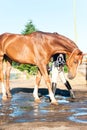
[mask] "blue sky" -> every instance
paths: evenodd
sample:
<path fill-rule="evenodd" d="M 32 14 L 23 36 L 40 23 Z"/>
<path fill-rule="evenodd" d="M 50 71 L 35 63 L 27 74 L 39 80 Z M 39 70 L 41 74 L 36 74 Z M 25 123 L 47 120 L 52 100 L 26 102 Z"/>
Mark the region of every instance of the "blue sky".
<path fill-rule="evenodd" d="M 0 0 L 0 34 L 5 33 L 3 32 L 17 33 L 21 33 L 25 26 L 28 21 L 31 20 L 37 29 L 42 31 L 49 32 L 57 32 L 68 37 L 74 41 L 75 41 L 74 21 L 74 20 L 73 1 L 75 0 Z M 76 23 L 77 37 L 77 41 L 76 43 L 80 49 L 84 52 L 87 52 L 87 0 L 76 0 Z"/>

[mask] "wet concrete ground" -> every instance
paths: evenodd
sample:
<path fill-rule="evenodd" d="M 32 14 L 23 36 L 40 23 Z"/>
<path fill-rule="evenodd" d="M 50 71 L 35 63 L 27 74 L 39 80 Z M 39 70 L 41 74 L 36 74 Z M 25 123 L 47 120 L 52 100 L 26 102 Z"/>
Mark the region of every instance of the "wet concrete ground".
<path fill-rule="evenodd" d="M 0 96 L 0 125 L 5 125 L 11 123 L 15 123 L 32 122 L 69 122 L 78 123 L 87 125 L 87 92 L 85 91 L 74 91 L 75 95 L 76 95 L 76 99 L 71 99 L 68 91 L 67 90 L 63 90 L 57 89 L 56 94 L 56 98 L 59 104 L 57 105 L 59 106 L 55 106 L 51 104 L 50 103 L 48 99 L 48 93 L 47 89 L 39 89 L 39 94 L 42 102 L 39 104 L 35 103 L 34 101 L 33 94 L 32 96 L 33 89 L 31 88 L 14 88 L 11 90 L 13 97 L 7 101 L 2 101 L 1 98 L 1 93 Z"/>

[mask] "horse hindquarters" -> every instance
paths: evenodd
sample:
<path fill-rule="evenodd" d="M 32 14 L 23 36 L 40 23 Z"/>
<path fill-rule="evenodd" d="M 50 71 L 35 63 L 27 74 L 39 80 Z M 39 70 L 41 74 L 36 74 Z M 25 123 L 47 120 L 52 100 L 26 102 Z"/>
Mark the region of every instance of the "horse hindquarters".
<path fill-rule="evenodd" d="M 11 97 L 10 88 L 10 74 L 12 62 L 6 55 L 4 55 L 4 59 L 6 59 L 2 62 L 1 60 L 0 67 L 3 65 L 3 69 L 4 70 L 0 69 L 0 73 L 2 73 L 1 70 L 3 71 L 3 78 L 1 78 L 2 90 L 3 95 L 2 98 L 3 100 Z M 6 86 L 4 86 L 4 78 L 6 78 Z M 1 64 L 2 64 L 2 65 L 1 66 Z"/>

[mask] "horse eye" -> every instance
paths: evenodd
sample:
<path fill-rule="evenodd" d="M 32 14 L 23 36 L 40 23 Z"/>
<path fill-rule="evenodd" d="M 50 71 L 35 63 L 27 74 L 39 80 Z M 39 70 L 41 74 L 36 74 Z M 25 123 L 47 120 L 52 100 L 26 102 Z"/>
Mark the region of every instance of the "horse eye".
<path fill-rule="evenodd" d="M 76 60 L 74 60 L 74 63 L 77 64 L 79 62 Z"/>

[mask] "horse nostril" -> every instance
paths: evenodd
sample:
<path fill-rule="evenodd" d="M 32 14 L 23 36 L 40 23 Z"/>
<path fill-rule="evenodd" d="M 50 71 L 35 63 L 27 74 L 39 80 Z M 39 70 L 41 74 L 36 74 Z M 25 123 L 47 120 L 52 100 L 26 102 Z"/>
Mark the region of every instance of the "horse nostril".
<path fill-rule="evenodd" d="M 69 71 L 68 76 L 68 78 L 72 80 L 74 77 L 74 75 L 73 77 Z"/>

